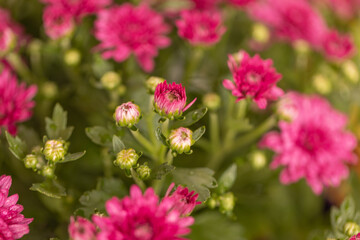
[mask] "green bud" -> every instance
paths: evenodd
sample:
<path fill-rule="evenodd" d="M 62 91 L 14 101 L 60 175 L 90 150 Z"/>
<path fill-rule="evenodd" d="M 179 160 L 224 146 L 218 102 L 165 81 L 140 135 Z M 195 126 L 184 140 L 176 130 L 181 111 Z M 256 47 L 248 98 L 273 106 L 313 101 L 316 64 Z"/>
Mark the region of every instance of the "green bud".
<path fill-rule="evenodd" d="M 121 151 L 117 154 L 116 160 L 114 162 L 115 165 L 120 167 L 121 169 L 125 169 L 129 170 L 130 169 L 136 164 L 139 157 L 139 156 L 134 149 L 130 148 L 131 149 L 125 149 Z"/>
<path fill-rule="evenodd" d="M 319 93 L 324 94 L 329 94 L 331 92 L 332 88 L 331 81 L 330 83 L 329 79 L 322 75 L 318 74 L 313 77 L 313 85 L 314 87 Z"/>
<path fill-rule="evenodd" d="M 344 232 L 349 236 L 355 235 L 356 234 L 360 232 L 360 227 L 357 223 L 353 222 L 347 222 L 344 226 Z"/>
<path fill-rule="evenodd" d="M 24 164 L 26 168 L 30 168 L 35 169 L 38 162 L 36 155 L 32 154 L 28 154 L 24 159 Z"/>
<path fill-rule="evenodd" d="M 146 164 L 142 165 L 141 165 L 136 169 L 138 170 L 136 170 L 139 176 L 142 180 L 145 180 L 149 178 L 151 174 L 151 170 L 149 166 Z"/>
<path fill-rule="evenodd" d="M 219 201 L 216 199 L 212 197 L 213 198 L 209 198 L 206 202 L 210 209 L 214 209 L 215 208 L 219 205 Z"/>
<path fill-rule="evenodd" d="M 268 42 L 268 41 L 270 37 L 270 33 L 268 28 L 264 25 L 260 23 L 255 23 L 252 28 L 252 37 L 255 41 L 260 43 L 264 43 Z"/>
<path fill-rule="evenodd" d="M 48 140 L 45 144 L 45 146 L 43 150 L 43 153 L 46 159 L 51 162 L 57 162 L 63 159 L 64 159 L 65 156 L 67 152 L 67 145 L 65 141 L 61 140 Z"/>
<path fill-rule="evenodd" d="M 110 72 L 107 72 L 102 76 L 100 80 L 103 87 L 109 90 L 112 90 L 116 88 L 121 82 L 121 76 L 117 73 L 113 71 L 108 71 Z"/>
<path fill-rule="evenodd" d="M 220 211 L 223 213 L 231 213 L 233 210 L 235 206 L 235 197 L 233 193 L 231 192 L 229 192 L 219 197 L 220 205 Z"/>
<path fill-rule="evenodd" d="M 64 59 L 65 63 L 70 66 L 75 66 L 79 64 L 81 60 L 81 53 L 76 49 L 70 49 L 65 52 Z"/>
<path fill-rule="evenodd" d="M 250 159 L 251 165 L 252 165 L 254 169 L 260 169 L 264 167 L 266 165 L 267 161 L 266 157 L 263 151 L 256 150 L 250 154 Z"/>
<path fill-rule="evenodd" d="M 150 94 L 154 94 L 155 90 L 157 85 L 165 81 L 165 79 L 158 77 L 153 76 L 151 77 L 150 78 L 146 80 L 146 87 L 148 91 Z"/>
<path fill-rule="evenodd" d="M 42 171 L 42 175 L 47 178 L 53 178 L 54 176 L 54 167 L 52 166 L 47 165 L 43 167 Z"/>
<path fill-rule="evenodd" d="M 309 54 L 310 50 L 309 44 L 303 40 L 297 40 L 294 45 L 296 52 L 300 54 L 305 55 Z"/>
<path fill-rule="evenodd" d="M 359 73 L 357 65 L 352 61 L 350 60 L 348 60 L 344 62 L 341 67 L 344 74 L 352 83 L 357 83 L 359 80 Z"/>
<path fill-rule="evenodd" d="M 54 98 L 58 93 L 58 88 L 56 84 L 52 82 L 46 82 L 41 85 L 41 92 L 45 98 L 50 99 Z"/>
<path fill-rule="evenodd" d="M 207 93 L 203 98 L 203 104 L 208 108 L 211 110 L 216 110 L 220 107 L 221 103 L 221 99 L 220 96 L 215 93 Z"/>

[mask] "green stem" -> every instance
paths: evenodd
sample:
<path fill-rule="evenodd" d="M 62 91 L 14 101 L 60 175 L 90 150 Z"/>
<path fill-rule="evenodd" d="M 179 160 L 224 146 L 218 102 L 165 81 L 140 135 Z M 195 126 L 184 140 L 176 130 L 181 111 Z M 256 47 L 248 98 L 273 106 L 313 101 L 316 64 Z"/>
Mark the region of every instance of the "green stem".
<path fill-rule="evenodd" d="M 151 142 L 156 145 L 158 145 L 158 142 L 155 136 L 155 134 L 153 122 L 155 114 L 154 115 L 153 108 L 153 95 L 150 95 L 149 98 L 149 107 L 148 112 L 145 119 L 147 124 L 148 131 L 150 138 Z"/>
<path fill-rule="evenodd" d="M 105 147 L 103 150 L 102 148 L 102 156 L 104 168 L 104 176 L 109 178 L 112 177 L 112 163 L 110 157 L 108 153 L 108 151 Z"/>
<path fill-rule="evenodd" d="M 145 191 L 146 190 L 146 186 L 142 180 L 138 177 L 138 175 L 132 167 L 131 169 L 131 175 L 136 184 L 143 190 L 141 191 Z"/>
<path fill-rule="evenodd" d="M 135 139 L 148 151 L 153 155 L 154 151 L 154 148 L 150 141 L 144 137 L 140 132 L 139 130 L 133 131 L 134 130 L 130 130 L 130 131 Z"/>
<path fill-rule="evenodd" d="M 211 150 L 213 153 L 217 152 L 220 146 L 220 140 L 219 125 L 219 121 L 217 113 L 213 111 L 211 111 L 210 114 L 210 123 L 209 121 L 210 127 L 210 140 L 212 148 Z"/>
<path fill-rule="evenodd" d="M 160 180 L 154 180 L 152 184 L 153 187 L 155 192 L 159 195 L 161 194 L 161 191 L 164 185 L 165 179 L 165 177 L 164 177 Z M 161 164 L 165 162 L 169 164 L 170 165 L 172 165 L 173 161 L 173 156 L 171 150 L 169 149 L 166 155 L 166 157 L 164 161 L 159 163 Z"/>
<path fill-rule="evenodd" d="M 185 87 L 189 86 L 191 77 L 198 66 L 204 54 L 203 49 L 202 49 L 198 47 L 194 47 L 196 48 L 192 48 L 191 55 L 189 58 L 183 78 L 183 83 Z"/>
<path fill-rule="evenodd" d="M 26 65 L 24 63 L 18 54 L 14 53 L 9 53 L 6 57 L 6 59 L 10 64 L 16 71 L 21 77 L 24 80 L 29 83 L 32 83 L 32 75 L 30 71 Z"/>

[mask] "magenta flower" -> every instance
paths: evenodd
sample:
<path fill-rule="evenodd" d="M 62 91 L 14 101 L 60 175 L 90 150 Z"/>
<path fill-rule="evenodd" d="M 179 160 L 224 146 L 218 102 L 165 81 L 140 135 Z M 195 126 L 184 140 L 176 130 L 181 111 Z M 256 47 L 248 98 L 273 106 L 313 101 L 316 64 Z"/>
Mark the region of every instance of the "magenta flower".
<path fill-rule="evenodd" d="M 178 29 L 178 33 L 180 37 L 186 39 L 193 45 L 211 45 L 217 43 L 226 30 L 226 28 L 222 25 L 222 21 L 220 13 L 216 11 L 185 10 L 181 12 L 181 18 L 175 22 Z"/>
<path fill-rule="evenodd" d="M 0 74 L 0 127 L 5 127 L 11 134 L 16 135 L 16 123 L 24 121 L 30 118 L 32 114 L 31 109 L 34 107 L 35 103 L 32 99 L 37 91 L 37 87 L 34 85 L 32 85 L 27 89 L 24 83 L 19 85 L 16 76 L 12 74 L 8 67 L 4 67 L 3 71 Z"/>
<path fill-rule="evenodd" d="M 287 184 L 298 181 L 301 178 L 305 178 L 307 182 L 316 194 L 320 194 L 323 190 L 323 186 L 338 186 L 341 180 L 348 176 L 349 172 L 346 163 L 356 163 L 356 157 L 352 152 L 358 144 L 353 134 L 344 130 L 347 121 L 347 117 L 333 109 L 326 100 L 316 96 L 306 96 L 293 92 L 287 94 L 286 97 L 292 100 L 297 111 L 296 117 L 290 122 L 280 121 L 279 124 L 280 132 L 270 132 L 262 139 L 259 145 L 273 150 L 276 154 L 274 160 L 271 164 L 272 169 L 281 166 L 285 167 L 280 176 L 280 180 L 283 184 Z"/>
<path fill-rule="evenodd" d="M 130 190 L 130 196 L 126 197 L 121 200 L 115 197 L 114 197 L 106 202 L 106 209 L 108 213 L 109 217 L 94 215 L 93 220 L 98 227 L 100 231 L 97 236 L 97 240 L 121 239 L 142 240 L 180 240 L 185 238 L 180 237 L 187 234 L 190 232 L 189 226 L 193 224 L 194 220 L 192 217 L 184 217 L 174 206 L 174 200 L 166 198 L 159 203 L 159 198 L 154 192 L 152 188 L 148 188 L 143 195 L 139 187 L 133 185 Z"/>
<path fill-rule="evenodd" d="M 180 186 L 178 186 L 174 192 L 170 194 L 175 185 L 173 182 L 169 187 L 166 193 L 165 197 L 163 201 L 167 198 L 171 199 L 174 203 L 174 208 L 180 212 L 182 216 L 186 216 L 191 214 L 196 205 L 201 204 L 201 202 L 200 201 L 196 201 L 198 197 L 198 193 L 196 195 L 194 191 L 189 192 L 188 188 Z"/>
<path fill-rule="evenodd" d="M 335 30 L 331 31 L 330 31 L 324 36 L 323 45 L 323 50 L 324 50 L 327 57 L 332 60 L 339 61 L 347 59 L 351 57 L 355 52 L 355 47 L 350 37 L 345 35 L 344 36 L 340 36 L 338 32 Z"/>
<path fill-rule="evenodd" d="M 106 59 L 113 58 L 116 62 L 121 62 L 125 60 L 133 53 L 141 67 L 147 72 L 153 71 L 154 65 L 154 57 L 158 55 L 158 49 L 167 47 L 170 43 L 170 39 L 164 35 L 170 31 L 169 27 L 165 23 L 163 17 L 159 14 L 152 10 L 146 5 L 141 5 L 136 7 L 126 3 L 119 6 L 114 6 L 109 9 L 101 11 L 98 15 L 98 18 L 95 23 L 95 36 L 101 43 L 98 45 L 97 49 L 102 51 L 102 57 Z"/>
<path fill-rule="evenodd" d="M 180 84 L 173 83 L 168 85 L 166 81 L 165 82 L 158 84 L 155 90 L 154 97 L 154 107 L 156 112 L 162 116 L 167 117 L 171 119 L 178 118 L 182 115 L 182 113 L 192 106 L 196 99 L 196 98 L 190 103 L 186 107 L 186 98 L 187 100 L 185 88 Z"/>
<path fill-rule="evenodd" d="M 216 9 L 216 8 L 218 4 L 222 0 L 191 0 L 191 1 L 193 4 L 193 9 L 202 10 L 212 10 Z"/>
<path fill-rule="evenodd" d="M 13 194 L 15 195 L 8 196 L 9 192 L 12 182 L 11 176 L 2 175 L 0 178 L 0 239 L 5 240 L 10 240 L 19 239 L 23 237 L 24 235 L 29 233 L 29 225 L 33 220 L 33 218 L 25 218 L 21 213 L 23 209 L 23 206 L 19 204 L 16 204 L 19 198 L 18 194 Z"/>
<path fill-rule="evenodd" d="M 358 0 L 327 0 L 332 10 L 340 17 L 347 20 L 354 17 L 358 12 L 360 8 L 360 1 Z"/>
<path fill-rule="evenodd" d="M 86 219 L 78 216 L 76 222 L 73 216 L 70 219 L 70 223 L 68 227 L 68 229 L 69 235 L 72 240 L 95 240 L 96 234 L 96 229 L 92 222 Z"/>
<path fill-rule="evenodd" d="M 348 239 L 351 240 L 360 240 L 360 233 L 359 233 L 355 235 Z"/>
<path fill-rule="evenodd" d="M 229 3 L 235 6 L 241 7 L 245 7 L 253 2 L 258 1 L 256 0 L 227 0 Z"/>
<path fill-rule="evenodd" d="M 237 97 L 237 102 L 248 97 L 254 100 L 260 109 L 265 109 L 267 105 L 267 100 L 275 100 L 283 94 L 282 90 L 276 86 L 276 84 L 282 76 L 272 66 L 273 63 L 271 59 L 263 60 L 257 54 L 252 58 L 244 51 L 239 51 L 235 56 L 229 55 L 228 65 L 233 75 L 234 83 L 230 80 L 226 79 L 223 81 L 223 85 L 226 89 L 231 90 L 233 95 Z"/>
<path fill-rule="evenodd" d="M 16 23 L 11 19 L 10 15 L 7 10 L 0 8 L 0 58 L 4 54 L 21 44 L 24 40 L 23 31 L 22 27 Z"/>

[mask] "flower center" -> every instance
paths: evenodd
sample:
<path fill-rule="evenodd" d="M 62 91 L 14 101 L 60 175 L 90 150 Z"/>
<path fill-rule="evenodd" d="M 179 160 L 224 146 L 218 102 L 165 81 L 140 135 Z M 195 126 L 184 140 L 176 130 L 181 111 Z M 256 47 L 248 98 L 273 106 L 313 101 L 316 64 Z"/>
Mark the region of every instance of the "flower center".
<path fill-rule="evenodd" d="M 165 95 L 166 99 L 170 101 L 171 102 L 176 101 L 180 99 L 180 95 L 177 91 L 173 90 L 168 92 Z"/>
<path fill-rule="evenodd" d="M 261 77 L 260 75 L 254 72 L 250 72 L 246 74 L 246 78 L 249 83 L 256 83 L 260 81 Z"/>
<path fill-rule="evenodd" d="M 134 231 L 134 235 L 136 238 L 136 240 L 151 240 L 153 236 L 153 230 L 150 224 L 148 223 L 143 223 L 145 224 L 141 224 L 137 225 L 137 226 Z"/>
<path fill-rule="evenodd" d="M 303 129 L 300 133 L 300 144 L 304 150 L 305 150 L 312 153 L 320 149 L 324 149 L 327 141 L 326 137 L 326 133 L 320 129 Z"/>

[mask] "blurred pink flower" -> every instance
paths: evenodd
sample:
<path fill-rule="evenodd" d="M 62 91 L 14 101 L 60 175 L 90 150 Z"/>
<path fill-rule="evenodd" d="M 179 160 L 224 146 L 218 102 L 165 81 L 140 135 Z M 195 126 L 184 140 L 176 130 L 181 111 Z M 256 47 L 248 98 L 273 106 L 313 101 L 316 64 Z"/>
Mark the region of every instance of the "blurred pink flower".
<path fill-rule="evenodd" d="M 327 1 L 334 12 L 340 17 L 347 20 L 354 17 L 358 12 L 360 9 L 360 0 L 327 0 Z"/>
<path fill-rule="evenodd" d="M 324 37 L 323 44 L 323 49 L 327 57 L 332 60 L 339 61 L 352 57 L 355 52 L 355 47 L 350 37 L 350 36 L 345 35 L 341 36 L 336 30 L 332 30 L 327 33 Z"/>
<path fill-rule="evenodd" d="M 175 82 L 171 84 L 167 84 L 167 80 L 165 82 L 158 84 L 155 90 L 154 97 L 154 106 L 156 111 L 161 115 L 170 118 L 176 118 L 181 116 L 183 112 L 187 110 L 196 100 L 196 98 L 190 103 L 185 107 L 187 98 L 186 94 L 185 89 L 181 84 L 176 84 Z"/>
<path fill-rule="evenodd" d="M 34 85 L 32 85 L 27 89 L 24 83 L 19 85 L 16 76 L 12 74 L 9 68 L 5 67 L 0 74 L 0 127 L 5 127 L 12 135 L 16 134 L 16 123 L 24 121 L 30 118 L 32 114 L 32 109 L 36 103 L 32 99 L 37 91 L 37 87 Z"/>
<path fill-rule="evenodd" d="M 139 187 L 133 185 L 130 190 L 130 196 L 126 197 L 121 200 L 115 197 L 114 197 L 106 202 L 106 209 L 109 217 L 94 215 L 93 220 L 98 227 L 100 231 L 97 236 L 97 240 L 121 239 L 146 240 L 154 239 L 159 240 L 185 240 L 181 236 L 188 234 L 190 231 L 189 226 L 193 224 L 194 220 L 192 217 L 183 217 L 179 211 L 174 206 L 174 202 L 168 198 L 165 199 L 159 203 L 159 199 L 152 188 L 148 188 L 143 195 Z"/>
<path fill-rule="evenodd" d="M 283 184 L 287 184 L 298 181 L 301 178 L 305 178 L 307 182 L 316 194 L 320 194 L 323 190 L 323 186 L 338 186 L 341 180 L 348 176 L 349 171 L 346 165 L 348 163 L 354 164 L 357 160 L 352 151 L 355 149 L 357 142 L 354 135 L 344 130 L 347 120 L 347 116 L 333 109 L 325 99 L 315 96 L 307 96 L 292 92 L 285 95 L 286 98 L 291 99 L 298 113 L 291 122 L 279 121 L 280 132 L 271 132 L 265 135 L 259 144 L 262 147 L 270 148 L 277 154 L 271 164 L 271 168 L 276 168 L 282 165 L 285 167 L 280 176 L 280 180 Z"/>
<path fill-rule="evenodd" d="M 191 214 L 196 205 L 201 204 L 201 202 L 200 201 L 196 201 L 198 197 L 198 193 L 196 195 L 194 191 L 189 192 L 189 189 L 185 187 L 179 186 L 178 186 L 174 192 L 170 194 L 175 185 L 173 182 L 169 187 L 163 200 L 164 202 L 168 197 L 172 202 L 173 200 L 174 208 L 180 212 L 182 216 L 186 216 Z"/>
<path fill-rule="evenodd" d="M 252 3 L 253 2 L 258 1 L 256 0 L 227 0 L 229 3 L 235 6 L 241 7 L 245 7 Z"/>
<path fill-rule="evenodd" d="M 165 24 L 163 17 L 159 14 L 152 10 L 146 5 L 141 5 L 136 7 L 126 3 L 119 6 L 114 6 L 106 10 L 102 10 L 98 15 L 98 17 L 95 23 L 95 36 L 101 43 L 98 45 L 97 49 L 103 52 L 102 57 L 106 59 L 113 58 L 116 62 L 121 62 L 128 58 L 132 52 L 133 53 L 141 67 L 147 72 L 153 71 L 154 65 L 154 57 L 158 55 L 158 49 L 167 47 L 170 43 L 170 39 L 164 35 L 170 31 L 169 26 Z"/>
<path fill-rule="evenodd" d="M 186 39 L 193 45 L 211 45 L 217 43 L 226 30 L 226 28 L 222 25 L 222 21 L 220 13 L 214 10 L 213 11 L 185 10 L 181 12 L 181 18 L 175 22 L 178 29 L 178 33 L 180 37 Z"/>
<path fill-rule="evenodd" d="M 220 2 L 222 0 L 190 0 L 193 4 L 193 8 L 199 10 L 212 10 L 216 9 L 216 7 Z"/>
<path fill-rule="evenodd" d="M 281 74 L 277 73 L 275 68 L 271 65 L 273 64 L 272 59 L 262 60 L 258 54 L 251 58 L 245 51 L 240 51 L 234 55 L 229 55 L 228 66 L 232 73 L 234 81 L 226 79 L 223 81 L 223 85 L 226 89 L 231 90 L 233 95 L 237 97 L 237 102 L 248 97 L 253 99 L 260 109 L 265 109 L 267 105 L 267 100 L 275 100 L 284 94 L 282 90 L 275 85 L 282 78 Z"/>
<path fill-rule="evenodd" d="M 20 45 L 23 41 L 24 40 L 23 31 L 22 27 L 11 19 L 9 12 L 5 9 L 0 8 L 0 57 L 8 51 L 13 49 Z"/>
<path fill-rule="evenodd" d="M 348 239 L 351 240 L 360 240 L 360 233 L 359 233 L 355 235 Z"/>
<path fill-rule="evenodd" d="M 21 213 L 23 209 L 23 206 L 19 204 L 16 204 L 19 198 L 18 194 L 13 194 L 15 195 L 8 196 L 9 192 L 12 182 L 11 176 L 2 175 L 0 178 L 0 239 L 5 240 L 10 240 L 19 239 L 23 237 L 24 235 L 29 233 L 29 225 L 33 220 L 33 218 L 25 218 Z"/>
<path fill-rule="evenodd" d="M 86 219 L 81 217 L 77 217 L 76 222 L 74 218 L 75 217 L 71 217 L 70 222 L 68 229 L 69 235 L 72 240 L 95 240 L 96 233 L 96 229 L 92 222 Z"/>

